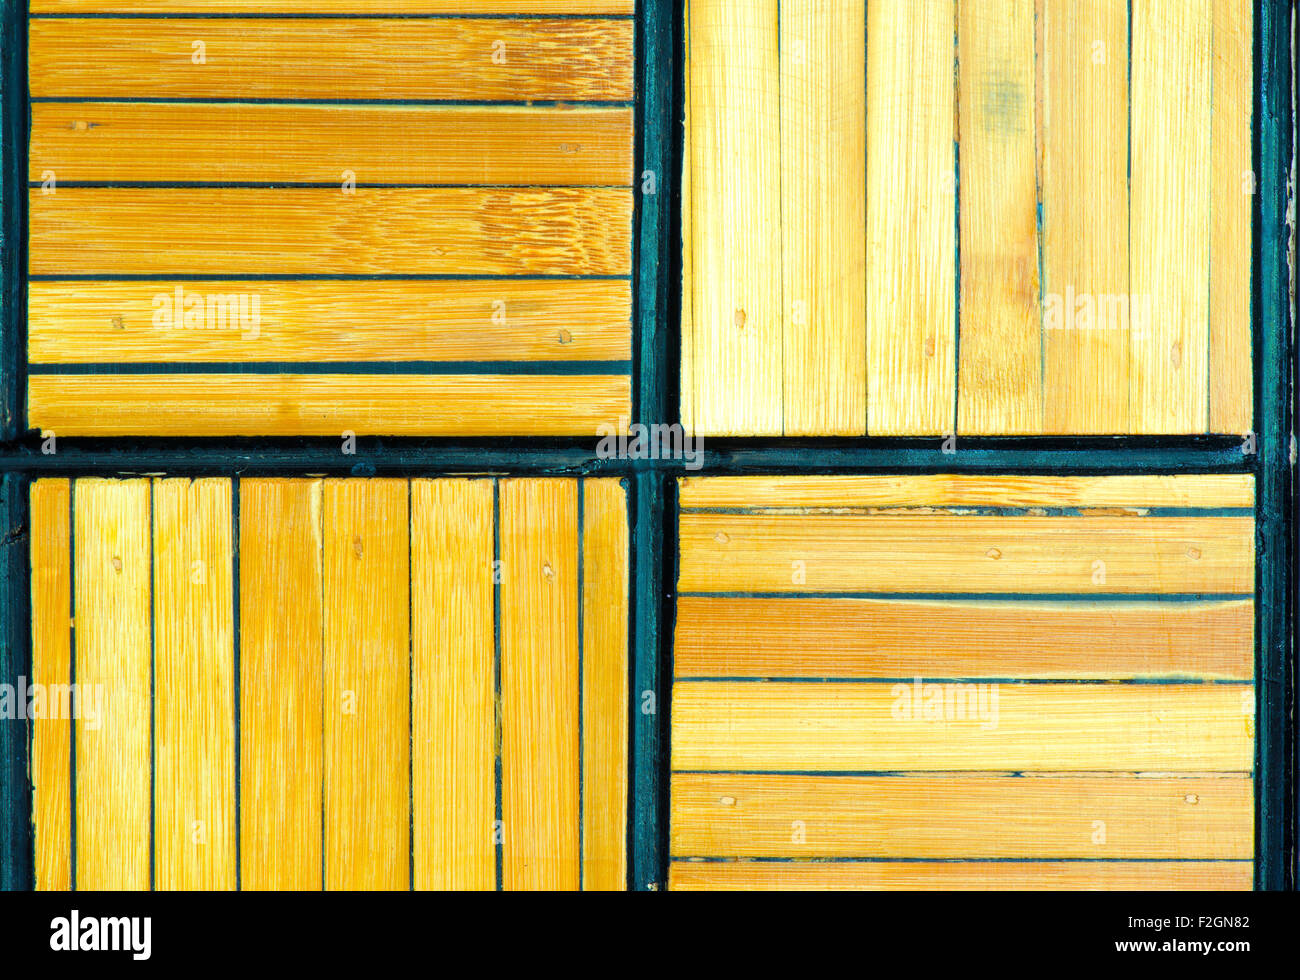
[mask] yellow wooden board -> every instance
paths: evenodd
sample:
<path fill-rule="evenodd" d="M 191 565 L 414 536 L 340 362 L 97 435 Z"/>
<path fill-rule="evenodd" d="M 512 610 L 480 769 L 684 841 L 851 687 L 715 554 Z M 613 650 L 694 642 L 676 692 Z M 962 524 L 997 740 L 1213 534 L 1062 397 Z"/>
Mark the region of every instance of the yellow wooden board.
<path fill-rule="evenodd" d="M 497 13 L 610 14 L 632 14 L 635 0 L 275 0 L 276 13 L 338 13 L 361 14 L 406 13 L 453 13 L 464 14 Z M 189 13 L 264 12 L 267 0 L 32 0 L 30 8 L 33 13 L 88 13 L 92 12 L 159 13 L 185 12 Z"/>

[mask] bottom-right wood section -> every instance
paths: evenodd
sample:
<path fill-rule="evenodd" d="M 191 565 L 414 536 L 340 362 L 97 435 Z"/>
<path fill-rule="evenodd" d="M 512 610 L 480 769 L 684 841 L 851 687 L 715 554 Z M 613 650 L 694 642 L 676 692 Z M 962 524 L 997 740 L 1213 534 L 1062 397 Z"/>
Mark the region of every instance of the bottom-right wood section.
<path fill-rule="evenodd" d="M 679 483 L 680 545 L 671 712 L 671 889 L 1249 889 L 1254 869 L 1254 485 L 1246 475 L 1060 477 L 959 475 L 690 478 Z"/>

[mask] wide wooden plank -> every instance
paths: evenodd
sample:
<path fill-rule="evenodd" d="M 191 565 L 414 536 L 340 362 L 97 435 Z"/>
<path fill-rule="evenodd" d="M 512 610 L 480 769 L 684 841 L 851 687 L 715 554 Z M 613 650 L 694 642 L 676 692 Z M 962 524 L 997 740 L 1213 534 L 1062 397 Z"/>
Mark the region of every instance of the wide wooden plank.
<path fill-rule="evenodd" d="M 239 482 L 240 632 L 240 676 L 241 889 L 306 890 L 322 887 L 322 615 L 322 486 L 319 480 L 247 479 Z"/>
<path fill-rule="evenodd" d="M 154 827 L 155 887 L 164 890 L 230 890 L 236 885 L 235 738 L 231 482 L 227 479 L 158 479 L 153 486 L 154 596 Z"/>
<path fill-rule="evenodd" d="M 32 19 L 29 29 L 29 82 L 32 97 L 105 99 L 154 97 L 223 99 L 544 100 L 630 100 L 634 91 L 633 23 L 625 19 L 482 19 L 481 18 L 313 19 L 307 31 L 298 19 Z"/>
<path fill-rule="evenodd" d="M 957 432 L 981 435 L 1037 434 L 1042 426 L 1041 323 L 1039 265 L 1036 118 L 1035 0 L 963 0 L 958 4 L 960 185 L 960 350 Z"/>
<path fill-rule="evenodd" d="M 302 281 L 213 280 L 178 283 L 100 282 L 31 282 L 28 287 L 28 358 L 33 363 L 320 361 L 626 360 L 630 358 L 631 289 L 628 280 L 499 280 Z M 197 295 L 203 304 L 202 315 L 190 329 L 177 314 Z M 231 297 L 245 306 L 221 306 Z M 212 328 L 208 327 L 207 308 L 213 308 Z"/>
<path fill-rule="evenodd" d="M 759 592 L 969 592 L 1106 594 L 1111 593 L 1252 593 L 1254 588 L 1254 523 L 1251 517 L 1120 517 L 773 515 L 682 513 L 680 520 L 680 591 Z"/>
<path fill-rule="evenodd" d="M 151 569 L 150 486 L 147 480 L 78 479 L 74 486 L 74 518 L 75 664 L 77 684 L 96 700 L 97 715 L 83 714 L 75 728 L 76 885 L 79 890 L 142 890 L 151 887 L 151 635 L 150 584 Z"/>
<path fill-rule="evenodd" d="M 834 684 L 773 682 L 766 683 L 701 681 L 675 684 L 672 707 L 672 766 L 678 770 L 787 771 L 1003 770 L 1007 771 L 1250 772 L 1254 750 L 1253 692 L 1247 685 L 1107 684 L 958 685 L 876 682 Z"/>
<path fill-rule="evenodd" d="M 32 721 L 31 764 L 35 886 L 38 890 L 67 890 L 71 888 L 71 751 L 73 699 L 70 686 L 73 681 L 71 618 L 70 487 L 67 479 L 38 479 L 30 487 L 32 642 L 32 681 L 44 691 L 43 712 Z"/>
<path fill-rule="evenodd" d="M 954 4 L 949 0 L 922 0 L 914 4 L 868 3 L 866 91 L 868 138 L 866 172 L 867 302 L 867 428 L 872 435 L 934 435 L 952 432 L 955 421 L 956 270 L 955 73 L 956 47 Z"/>
<path fill-rule="evenodd" d="M 1131 292 L 1150 301 L 1150 318 L 1144 329 L 1133 329 L 1130 383 L 1131 431 L 1138 433 L 1199 433 L 1208 429 L 1208 349 L 1210 241 L 1212 200 L 1211 107 L 1213 0 L 1189 0 L 1175 5 L 1150 0 L 1132 2 L 1131 250 Z"/>
<path fill-rule="evenodd" d="M 323 833 L 325 888 L 344 890 L 406 890 L 410 884 L 410 779 L 409 546 L 408 485 L 404 480 L 326 480 L 323 495 L 324 806 Z"/>
<path fill-rule="evenodd" d="M 489 480 L 414 480 L 411 489 L 412 704 L 414 888 L 420 889 L 492 889 L 496 885 L 493 823 L 495 818 L 494 745 L 495 717 L 494 685 L 493 484 Z"/>
<path fill-rule="evenodd" d="M 866 431 L 866 388 L 865 169 L 866 137 L 864 16 L 866 4 L 831 0 L 784 0 L 780 5 L 780 95 L 781 211 L 784 327 L 782 345 L 784 425 L 785 435 L 864 435 Z"/>
<path fill-rule="evenodd" d="M 500 485 L 499 540 L 501 568 L 500 598 L 501 798 L 503 828 L 503 884 L 508 890 L 574 890 L 580 887 L 579 751 L 578 504 L 576 480 L 504 480 Z"/>
<path fill-rule="evenodd" d="M 175 374 L 167 375 L 30 375 L 28 389 L 29 423 L 65 435 L 338 435 L 342 433 L 408 435 L 553 435 L 592 436 L 602 424 L 614 425 L 630 411 L 630 378 L 625 375 L 575 376 L 554 375 L 305 375 Z"/>
<path fill-rule="evenodd" d="M 30 190 L 30 275 L 184 274 L 189 275 L 313 274 L 526 275 L 627 275 L 631 267 L 631 191 L 623 188 L 358 188 L 351 195 L 338 189 L 246 187 L 146 188 L 64 187 L 52 195 Z"/>
<path fill-rule="evenodd" d="M 588 890 L 624 890 L 627 886 L 628 707 L 629 541 L 626 489 L 615 478 L 583 481 L 582 550 L 583 557 L 582 620 L 582 888 Z"/>
<path fill-rule="evenodd" d="M 688 26 L 693 63 L 690 75 L 691 133 L 689 137 L 693 213 L 683 219 L 684 234 L 692 235 L 695 431 L 704 435 L 782 435 L 782 376 L 781 223 L 778 31 L 777 0 L 692 0 Z M 736 167 L 744 168 L 744 179 L 737 179 Z"/>
<path fill-rule="evenodd" d="M 673 669 L 677 677 L 1033 678 L 1202 678 L 1248 680 L 1254 676 L 1254 605 L 1253 601 L 1140 603 L 904 601 L 870 599 L 681 597 L 677 603 Z"/>
<path fill-rule="evenodd" d="M 414 14 L 447 13 L 467 14 L 490 13 L 629 14 L 634 12 L 634 0 L 274 0 L 273 5 L 277 13 L 337 13 L 360 14 L 405 13 Z M 30 0 L 31 13 L 81 13 L 102 12 L 125 13 L 188 13 L 265 12 L 268 0 Z"/>
<path fill-rule="evenodd" d="M 630 108 L 520 108 L 500 106 L 344 106 L 255 104 L 33 103 L 29 177 L 35 181 L 52 170 L 60 181 L 221 181 L 342 183 L 348 171 L 357 183 L 523 184 L 528 185 L 629 185 L 632 167 L 632 118 Z"/>

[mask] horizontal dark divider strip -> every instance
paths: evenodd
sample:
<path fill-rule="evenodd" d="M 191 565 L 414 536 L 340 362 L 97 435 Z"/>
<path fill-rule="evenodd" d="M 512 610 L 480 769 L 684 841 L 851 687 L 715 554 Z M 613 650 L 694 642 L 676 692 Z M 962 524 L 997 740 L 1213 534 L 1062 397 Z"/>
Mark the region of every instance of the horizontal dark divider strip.
<path fill-rule="evenodd" d="M 391 375 L 466 375 L 489 374 L 538 375 L 621 375 L 631 373 L 631 362 L 627 360 L 583 361 L 539 361 L 370 361 L 208 362 L 35 363 L 28 364 L 28 373 L 34 375 L 177 374 L 360 374 Z"/>

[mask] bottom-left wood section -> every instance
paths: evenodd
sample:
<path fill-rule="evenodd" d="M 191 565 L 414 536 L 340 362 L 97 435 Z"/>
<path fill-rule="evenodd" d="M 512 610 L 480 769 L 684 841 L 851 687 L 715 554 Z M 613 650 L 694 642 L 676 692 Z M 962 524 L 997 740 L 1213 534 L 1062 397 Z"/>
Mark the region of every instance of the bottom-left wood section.
<path fill-rule="evenodd" d="M 611 479 L 39 479 L 32 484 L 32 776 L 37 889 L 620 889 L 626 886 L 628 626 L 628 527 L 625 489 Z"/>

